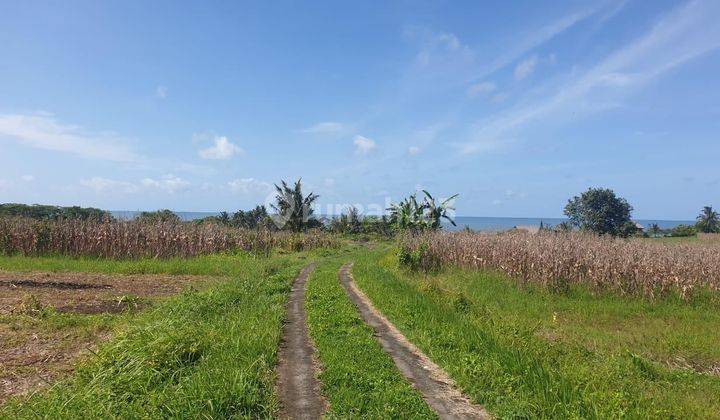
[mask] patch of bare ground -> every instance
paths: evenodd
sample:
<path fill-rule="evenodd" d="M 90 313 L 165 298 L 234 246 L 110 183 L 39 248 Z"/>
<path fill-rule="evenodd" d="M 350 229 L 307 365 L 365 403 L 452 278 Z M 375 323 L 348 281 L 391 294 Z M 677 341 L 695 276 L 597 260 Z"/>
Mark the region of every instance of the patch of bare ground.
<path fill-rule="evenodd" d="M 0 404 L 13 396 L 21 396 L 42 388 L 72 372 L 78 359 L 91 354 L 99 343 L 111 337 L 109 322 L 85 322 L 50 325 L 44 315 L 50 309 L 82 316 L 92 314 L 117 313 L 130 309 L 138 309 L 148 304 L 151 300 L 176 294 L 189 286 L 201 287 L 209 283 L 209 278 L 198 276 L 132 275 L 125 276 L 79 273 L 46 273 L 38 272 L 26 273 L 0 272 Z"/>
<path fill-rule="evenodd" d="M 51 384 L 56 380 L 72 372 L 76 361 L 81 357 L 92 352 L 96 345 L 110 337 L 109 331 L 105 328 L 96 328 L 91 335 L 76 328 L 56 331 L 46 331 L 37 327 L 14 330 L 12 326 L 0 324 L 0 338 L 4 341 L 0 345 L 0 404 L 12 396 L 21 396 L 43 388 Z"/>
<path fill-rule="evenodd" d="M 357 307 L 363 320 L 374 329 L 376 337 L 385 351 L 389 354 L 400 371 L 407 379 L 422 395 L 427 404 L 436 412 L 441 419 L 488 419 L 492 417 L 484 408 L 473 403 L 459 390 L 450 376 L 407 339 L 396 327 L 375 308 L 370 300 L 354 283 L 351 272 L 352 264 L 348 263 L 342 267 L 339 274 L 339 278 L 349 297 Z"/>
<path fill-rule="evenodd" d="M 125 276 L 89 273 L 52 273 L 36 272 L 26 273 L 0 272 L 0 316 L 24 311 L 29 299 L 44 307 L 50 306 L 61 312 L 73 312 L 90 314 L 103 313 L 116 313 L 138 305 L 138 298 L 166 297 L 177 293 L 188 286 L 203 284 L 208 278 L 203 276 L 137 275 L 129 275 Z"/>

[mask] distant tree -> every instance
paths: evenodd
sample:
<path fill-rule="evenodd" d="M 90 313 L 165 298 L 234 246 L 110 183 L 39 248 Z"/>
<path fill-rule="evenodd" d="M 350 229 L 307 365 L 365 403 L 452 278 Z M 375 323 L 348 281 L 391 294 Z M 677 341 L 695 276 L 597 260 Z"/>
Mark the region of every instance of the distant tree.
<path fill-rule="evenodd" d="M 600 234 L 608 234 L 614 236 L 626 237 L 635 233 L 637 228 L 631 219 L 632 208 L 624 198 L 618 198 L 611 189 L 590 188 L 580 196 L 576 196 L 569 200 L 564 212 L 568 217 L 573 225 L 583 230 L 587 230 Z"/>
<path fill-rule="evenodd" d="M 135 220 L 145 223 L 159 223 L 172 222 L 177 223 L 181 222 L 180 217 L 169 209 L 164 209 L 155 211 L 147 212 L 141 212 Z"/>
<path fill-rule="evenodd" d="M 705 233 L 716 233 L 720 232 L 720 218 L 717 212 L 713 210 L 712 206 L 705 206 L 697 218 L 696 226 L 699 231 Z"/>
<path fill-rule="evenodd" d="M 281 181 L 281 186 L 275 185 L 276 191 L 276 203 L 272 204 L 272 208 L 278 213 L 275 217 L 275 221 L 279 228 L 287 229 L 298 232 L 311 228 L 321 226 L 321 222 L 314 218 L 312 204 L 320 197 L 312 192 L 306 196 L 303 195 L 302 188 L 301 179 L 295 182 L 293 189 L 289 187 L 285 181 Z"/>
<path fill-rule="evenodd" d="M 250 229 L 255 229 L 263 227 L 269 227 L 269 216 L 265 206 L 261 205 L 257 205 L 254 209 L 246 211 L 239 210 L 232 215 L 232 226 Z"/>
<path fill-rule="evenodd" d="M 47 205 L 39 205 L 37 204 L 31 205 L 12 203 L 0 204 L 0 216 L 13 216 L 26 217 L 39 220 L 48 220 L 69 219 L 99 221 L 109 220 L 113 219 L 109 212 L 95 208 L 85 208 L 77 206 L 66 207 Z"/>
<path fill-rule="evenodd" d="M 329 229 L 334 232 L 339 233 L 361 233 L 365 231 L 363 222 L 366 218 L 361 216 L 359 211 L 355 206 L 349 207 L 347 212 L 343 212 L 340 216 L 332 218 L 329 222 Z"/>
<path fill-rule="evenodd" d="M 675 237 L 689 237 L 697 235 L 697 227 L 693 226 L 681 224 L 677 226 L 670 230 L 670 236 Z"/>
<path fill-rule="evenodd" d="M 657 223 L 652 223 L 649 228 L 650 233 L 654 236 L 658 236 L 662 230 Z"/>
<path fill-rule="evenodd" d="M 225 211 L 223 211 L 217 216 L 216 217 L 218 222 L 224 225 L 230 225 L 230 221 L 231 222 L 229 213 Z"/>

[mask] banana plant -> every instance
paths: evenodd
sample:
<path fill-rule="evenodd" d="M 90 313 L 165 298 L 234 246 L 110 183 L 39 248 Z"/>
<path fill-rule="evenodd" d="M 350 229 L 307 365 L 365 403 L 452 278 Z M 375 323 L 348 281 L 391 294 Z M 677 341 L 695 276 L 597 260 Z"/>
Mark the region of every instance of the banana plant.
<path fill-rule="evenodd" d="M 426 220 L 430 229 L 439 229 L 441 226 L 441 219 L 447 219 L 453 226 L 457 226 L 455 222 L 452 218 L 448 216 L 448 211 L 454 211 L 455 209 L 452 205 L 453 200 L 458 197 L 458 193 L 437 204 L 435 199 L 427 190 L 422 190 L 425 195 L 423 204 L 425 208 Z"/>
<path fill-rule="evenodd" d="M 457 194 L 445 200 L 438 204 L 436 201 L 427 191 L 423 190 L 425 196 L 422 202 L 418 201 L 416 194 L 410 196 L 399 203 L 393 204 L 388 209 L 390 212 L 390 220 L 398 229 L 405 230 L 419 231 L 427 229 L 437 229 L 441 228 L 441 219 L 446 219 L 455 225 L 454 220 L 448 215 L 448 211 L 454 210 L 450 203 L 458 196 Z"/>

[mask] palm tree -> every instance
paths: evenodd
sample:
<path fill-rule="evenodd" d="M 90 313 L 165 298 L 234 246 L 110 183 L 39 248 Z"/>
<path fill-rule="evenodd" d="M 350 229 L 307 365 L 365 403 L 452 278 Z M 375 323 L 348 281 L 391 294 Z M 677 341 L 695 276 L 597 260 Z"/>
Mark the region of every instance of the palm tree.
<path fill-rule="evenodd" d="M 705 233 L 716 233 L 720 232 L 720 218 L 717 212 L 713 210 L 712 206 L 705 206 L 697 218 L 697 221 L 696 225 L 699 231 Z"/>
<path fill-rule="evenodd" d="M 302 190 L 301 179 L 294 183 L 294 187 L 290 188 L 285 181 L 281 181 L 281 186 L 275 185 L 276 191 L 276 204 L 270 205 L 279 213 L 272 218 L 279 228 L 286 228 L 298 232 L 305 230 L 310 227 L 315 227 L 320 224 L 313 216 L 313 212 L 312 205 L 319 196 L 311 192 L 308 196 L 304 196 Z"/>
<path fill-rule="evenodd" d="M 454 227 L 456 225 L 453 219 L 447 215 L 448 210 L 456 210 L 450 204 L 458 195 L 458 193 L 443 201 L 438 206 L 433 198 L 426 190 L 422 190 L 426 197 L 425 197 L 423 205 L 425 206 L 428 227 L 432 229 L 439 229 L 441 226 L 441 219 L 447 219 Z"/>
<path fill-rule="evenodd" d="M 649 228 L 649 230 L 653 237 L 657 237 L 660 234 L 661 230 L 661 229 L 657 223 L 652 223 Z"/>

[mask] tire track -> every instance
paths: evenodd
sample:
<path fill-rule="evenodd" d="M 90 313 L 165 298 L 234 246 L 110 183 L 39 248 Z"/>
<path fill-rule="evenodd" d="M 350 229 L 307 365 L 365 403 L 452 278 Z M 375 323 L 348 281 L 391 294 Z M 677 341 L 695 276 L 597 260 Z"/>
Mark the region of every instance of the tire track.
<path fill-rule="evenodd" d="M 288 419 L 319 419 L 325 411 L 327 405 L 320 392 L 321 387 L 317 375 L 317 366 L 314 355 L 315 351 L 308 334 L 307 319 L 304 305 L 305 301 L 306 283 L 316 264 L 312 263 L 303 269 L 294 282 L 287 306 L 287 318 L 283 328 L 283 336 L 279 351 L 278 380 L 278 392 L 281 405 L 281 417 Z"/>
<path fill-rule="evenodd" d="M 442 419 L 488 419 L 493 417 L 480 406 L 474 404 L 458 390 L 454 382 L 445 371 L 433 362 L 421 351 L 406 339 L 400 331 L 374 307 L 368 298 L 354 283 L 351 272 L 352 263 L 344 264 L 339 273 L 339 278 L 349 297 L 357 307 L 363 320 L 374 329 L 376 337 L 384 349 L 392 358 L 398 368 L 411 384 L 420 392 L 427 403 L 438 415 Z"/>

